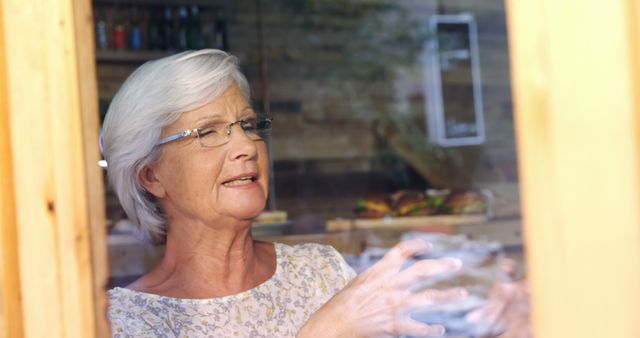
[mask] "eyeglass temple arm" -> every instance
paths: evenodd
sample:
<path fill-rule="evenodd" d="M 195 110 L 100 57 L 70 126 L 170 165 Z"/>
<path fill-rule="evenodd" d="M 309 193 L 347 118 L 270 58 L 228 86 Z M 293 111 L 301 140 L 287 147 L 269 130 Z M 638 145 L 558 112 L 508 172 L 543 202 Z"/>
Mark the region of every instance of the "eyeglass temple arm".
<path fill-rule="evenodd" d="M 155 145 L 161 145 L 175 141 L 186 136 L 191 133 L 180 132 L 172 135 L 170 135 L 159 140 L 159 142 Z"/>

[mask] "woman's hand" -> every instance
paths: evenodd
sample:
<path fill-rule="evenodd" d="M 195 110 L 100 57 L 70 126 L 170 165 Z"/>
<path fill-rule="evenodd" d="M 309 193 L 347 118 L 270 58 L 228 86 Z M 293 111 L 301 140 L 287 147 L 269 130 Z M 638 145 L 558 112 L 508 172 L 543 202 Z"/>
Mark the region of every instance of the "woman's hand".
<path fill-rule="evenodd" d="M 444 327 L 440 325 L 430 325 L 418 322 L 410 318 L 409 312 L 414 309 L 425 306 L 463 299 L 467 296 L 466 290 L 459 288 L 444 290 L 429 290 L 411 293 L 411 286 L 422 279 L 429 278 L 437 274 L 459 270 L 462 264 L 460 260 L 448 258 L 418 261 L 406 269 L 402 269 L 404 263 L 413 256 L 426 252 L 430 249 L 431 245 L 419 238 L 399 243 L 393 248 L 376 264 L 358 276 L 348 285 L 311 316 L 298 333 L 298 338 L 309 337 L 394 337 L 404 335 L 421 337 L 440 336 L 444 333 Z"/>
<path fill-rule="evenodd" d="M 503 274 L 503 278 L 495 283 L 491 291 L 486 305 L 472 312 L 467 315 L 467 320 L 476 325 L 475 334 L 480 337 L 491 337 L 498 336 L 501 338 L 528 338 L 532 337 L 529 318 L 529 291 L 528 286 L 525 280 L 514 281 L 514 277 L 516 268 L 516 262 L 510 259 L 505 259 L 500 264 L 500 269 Z"/>

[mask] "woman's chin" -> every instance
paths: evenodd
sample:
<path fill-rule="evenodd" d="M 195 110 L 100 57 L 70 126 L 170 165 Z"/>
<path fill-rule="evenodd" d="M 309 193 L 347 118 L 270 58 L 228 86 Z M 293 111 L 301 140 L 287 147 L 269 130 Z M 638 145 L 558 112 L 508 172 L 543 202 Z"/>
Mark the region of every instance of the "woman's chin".
<path fill-rule="evenodd" d="M 226 213 L 227 215 L 242 221 L 253 221 L 264 210 L 266 203 L 239 203 L 228 209 Z"/>

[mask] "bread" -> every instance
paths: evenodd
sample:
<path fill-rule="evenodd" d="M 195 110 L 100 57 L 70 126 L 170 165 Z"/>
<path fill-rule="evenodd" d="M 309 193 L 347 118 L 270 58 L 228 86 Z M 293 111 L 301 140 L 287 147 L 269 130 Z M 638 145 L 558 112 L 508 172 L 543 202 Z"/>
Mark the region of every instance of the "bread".
<path fill-rule="evenodd" d="M 394 208 L 399 216 L 408 216 L 431 215 L 435 214 L 439 211 L 431 204 L 427 195 L 419 191 L 399 191 L 393 195 L 394 197 Z"/>
<path fill-rule="evenodd" d="M 446 211 L 451 214 L 483 214 L 487 212 L 487 203 L 484 196 L 480 191 L 472 190 L 466 190 L 462 191 L 455 191 L 450 194 L 446 202 Z"/>
<path fill-rule="evenodd" d="M 394 211 L 391 204 L 391 201 L 388 195 L 381 193 L 369 193 L 363 197 L 358 200 L 357 205 L 355 211 L 357 217 L 362 218 L 376 218 L 383 217 L 387 215 L 393 215 Z"/>

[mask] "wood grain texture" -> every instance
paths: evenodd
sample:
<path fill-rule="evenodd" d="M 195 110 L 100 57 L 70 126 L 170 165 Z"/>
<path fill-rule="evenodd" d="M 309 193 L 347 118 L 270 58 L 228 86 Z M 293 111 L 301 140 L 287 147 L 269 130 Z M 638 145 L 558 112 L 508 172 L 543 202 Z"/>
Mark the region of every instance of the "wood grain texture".
<path fill-rule="evenodd" d="M 640 17 L 634 0 L 609 2 L 576 0 L 558 2 L 550 0 L 529 1 L 507 0 L 514 97 L 516 106 L 516 122 L 527 254 L 533 297 L 533 312 L 536 337 L 640 337 L 640 240 L 640 175 L 639 170 L 640 118 L 638 65 L 640 61 L 638 21 Z"/>
<path fill-rule="evenodd" d="M 0 6 L 0 258 L 0 337 L 13 338 L 23 337 L 22 324 L 22 313 L 20 277 L 18 265 L 19 259 L 17 254 L 18 244 L 15 205 L 13 165 L 9 125 L 10 119 L 8 112 L 8 80 L 7 75 L 6 52 L 4 40 L 4 12 Z"/>
<path fill-rule="evenodd" d="M 103 171 L 97 164 L 101 157 L 99 150 L 99 132 L 100 124 L 99 117 L 97 80 L 95 58 L 94 24 L 91 0 L 77 0 L 72 2 L 73 8 L 77 62 L 80 106 L 81 112 L 82 137 L 84 148 L 84 163 L 86 176 L 88 219 L 90 228 L 90 235 L 92 272 L 94 280 L 93 289 L 95 312 L 95 333 L 97 337 L 108 337 L 110 332 L 106 315 L 108 303 L 106 289 L 109 276 L 106 227 L 105 197 Z"/>
<path fill-rule="evenodd" d="M 100 296 L 99 283 L 93 276 L 95 268 L 93 262 L 101 260 L 91 253 L 92 239 L 104 247 L 106 240 L 91 235 L 92 225 L 96 228 L 98 222 L 104 224 L 101 201 L 102 180 L 99 174 L 89 168 L 89 163 L 97 161 L 97 117 L 94 60 L 89 50 L 93 48 L 90 36 L 90 3 L 67 0 L 40 1 L 36 0 L 5 0 L 0 3 L 3 13 L 12 13 L 4 16 L 3 47 L 6 56 L 9 129 L 15 197 L 14 207 L 17 229 L 17 248 L 13 254 L 19 258 L 19 270 L 24 337 L 96 337 L 106 327 L 104 315 L 97 316 L 96 307 L 102 306 L 94 298 Z"/>

